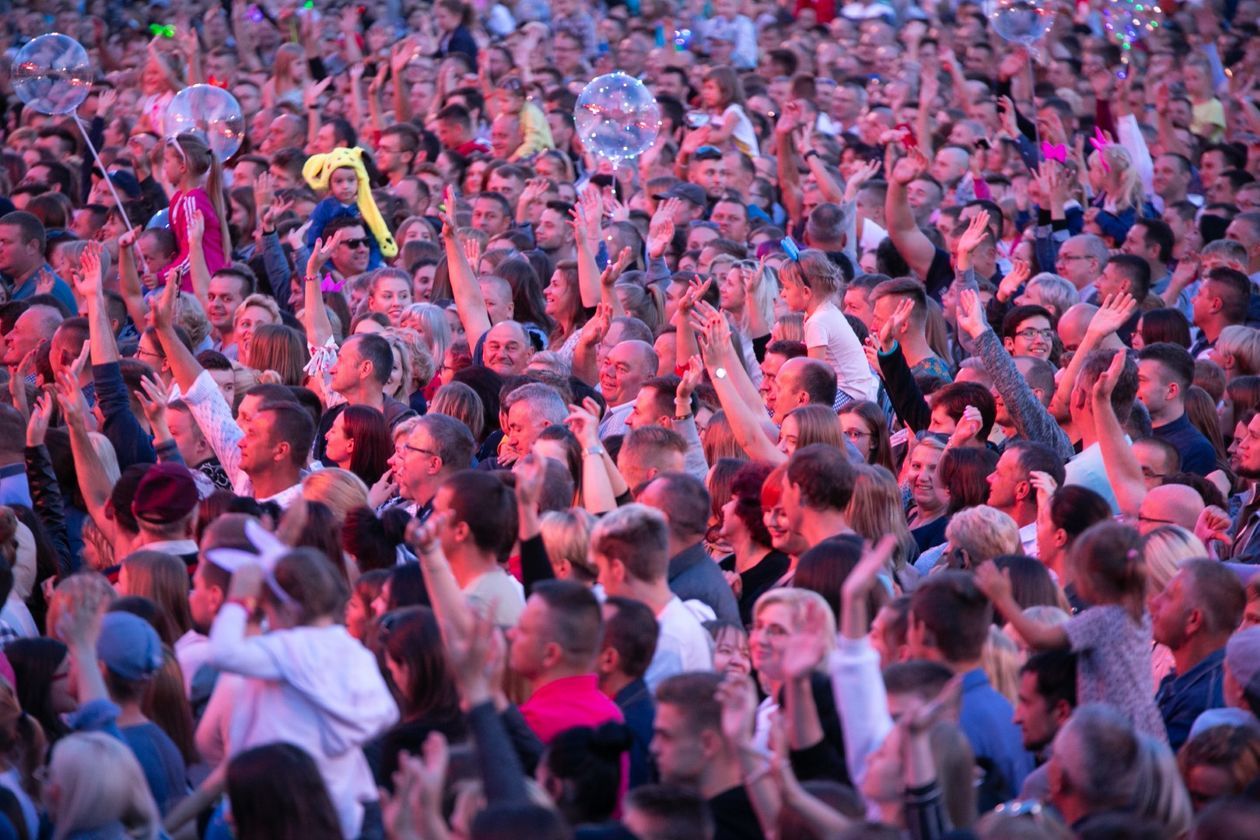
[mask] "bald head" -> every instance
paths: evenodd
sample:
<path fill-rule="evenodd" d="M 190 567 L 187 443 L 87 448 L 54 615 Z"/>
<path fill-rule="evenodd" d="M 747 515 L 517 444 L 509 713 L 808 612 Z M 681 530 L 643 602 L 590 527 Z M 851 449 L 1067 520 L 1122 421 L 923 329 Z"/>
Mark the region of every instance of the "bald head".
<path fill-rule="evenodd" d="M 1192 532 L 1205 507 L 1204 502 L 1198 492 L 1189 486 L 1178 484 L 1166 484 L 1151 489 L 1142 501 L 1139 511 L 1138 529 L 1144 535 L 1163 524 L 1174 524 Z"/>
<path fill-rule="evenodd" d="M 486 334 L 483 350 L 484 365 L 502 376 L 518 375 L 524 372 L 533 354 L 533 347 L 523 326 L 516 321 L 504 320 L 494 325 Z"/>
<path fill-rule="evenodd" d="M 651 344 L 640 340 L 629 340 L 618 343 L 609 350 L 600 367 L 600 383 L 603 395 L 610 406 L 619 406 L 633 401 L 646 380 L 656 375 L 658 358 Z"/>
<path fill-rule="evenodd" d="M 820 360 L 802 356 L 790 359 L 784 363 L 777 373 L 775 383 L 776 387 L 774 417 L 776 423 L 781 424 L 785 416 L 799 406 L 810 404 L 833 405 L 836 397 L 837 382 L 835 373 L 831 366 Z"/>

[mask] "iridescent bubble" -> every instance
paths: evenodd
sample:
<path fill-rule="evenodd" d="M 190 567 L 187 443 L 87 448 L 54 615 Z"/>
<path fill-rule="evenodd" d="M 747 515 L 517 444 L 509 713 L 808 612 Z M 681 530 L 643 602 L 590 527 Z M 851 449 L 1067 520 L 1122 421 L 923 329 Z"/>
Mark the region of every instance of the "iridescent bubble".
<path fill-rule="evenodd" d="M 183 89 L 172 100 L 165 115 L 163 127 L 165 135 L 169 138 L 186 132 L 195 134 L 204 139 L 220 162 L 226 161 L 239 149 L 245 137 L 246 125 L 239 102 L 230 92 L 216 86 L 205 84 L 196 84 Z"/>
<path fill-rule="evenodd" d="M 80 43 L 68 36 L 58 33 L 48 33 L 35 38 L 20 49 L 12 65 L 12 83 L 17 96 L 29 107 L 43 114 L 60 115 L 74 112 L 89 95 L 94 74 L 87 52 Z"/>
<path fill-rule="evenodd" d="M 1036 0 L 988 0 L 986 7 L 986 14 L 996 32 L 1004 39 L 1011 42 L 1028 45 L 1042 38 L 1052 28 L 1056 15 L 1056 10 L 1053 5 Z"/>
<path fill-rule="evenodd" d="M 584 147 L 597 157 L 614 162 L 634 158 L 652 146 L 660 129 L 661 119 L 659 105 L 642 82 L 624 73 L 617 72 L 594 78 L 583 90 L 579 97 L 574 114 L 576 129 Z"/>

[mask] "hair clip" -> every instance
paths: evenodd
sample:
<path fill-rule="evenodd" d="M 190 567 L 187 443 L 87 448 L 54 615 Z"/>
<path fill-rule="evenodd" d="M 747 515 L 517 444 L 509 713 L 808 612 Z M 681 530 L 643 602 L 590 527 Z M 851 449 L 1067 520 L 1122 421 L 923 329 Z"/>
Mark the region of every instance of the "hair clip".
<path fill-rule="evenodd" d="M 1109 174 L 1111 170 L 1110 166 L 1103 153 L 1110 144 L 1100 128 L 1095 126 L 1094 136 L 1091 138 L 1090 143 L 1098 153 L 1098 158 L 1101 166 L 1104 172 Z"/>
<path fill-rule="evenodd" d="M 330 273 L 326 273 L 321 280 L 321 293 L 325 293 L 340 292 L 345 284 L 344 280 L 339 282 L 335 281 Z"/>
<path fill-rule="evenodd" d="M 171 39 L 175 37 L 175 28 L 170 25 L 166 25 L 154 23 L 149 26 L 150 33 L 155 36 Z"/>
<path fill-rule="evenodd" d="M 1041 146 L 1043 157 L 1047 160 L 1053 160 L 1065 165 L 1067 161 L 1067 147 L 1063 144 L 1052 144 L 1044 141 Z"/>
<path fill-rule="evenodd" d="M 782 239 L 780 244 L 784 251 L 791 260 L 798 263 L 800 259 L 800 251 L 799 247 L 794 241 L 790 235 Z"/>

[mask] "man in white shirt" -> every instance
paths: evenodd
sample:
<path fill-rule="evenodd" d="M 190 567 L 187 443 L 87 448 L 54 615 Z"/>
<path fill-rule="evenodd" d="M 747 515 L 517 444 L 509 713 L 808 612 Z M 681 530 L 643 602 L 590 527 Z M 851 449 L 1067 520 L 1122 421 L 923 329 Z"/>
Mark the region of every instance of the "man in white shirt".
<path fill-rule="evenodd" d="M 660 631 L 654 656 L 645 676 L 648 686 L 653 690 L 665 678 L 679 673 L 712 669 L 712 648 L 710 638 L 694 611 L 671 591 L 667 577 L 669 562 L 669 534 L 666 519 L 661 513 L 644 505 L 630 504 L 606 514 L 598 523 L 591 536 L 590 552 L 599 572 L 599 580 L 607 595 L 626 597 L 645 603 L 656 616 Z"/>
<path fill-rule="evenodd" d="M 523 587 L 501 565 L 507 558 L 517 536 L 517 514 L 515 496 L 496 475 L 487 471 L 464 470 L 449 477 L 439 488 L 433 500 L 433 516 L 447 515 L 439 530 L 441 546 L 456 582 L 469 600 L 493 609 L 492 620 L 500 627 L 514 627 L 525 605 Z"/>
<path fill-rule="evenodd" d="M 640 389 L 647 380 L 655 376 L 658 366 L 658 359 L 652 346 L 646 342 L 635 340 L 621 342 L 613 346 L 600 364 L 599 381 L 601 392 L 610 408 L 600 424 L 599 432 L 601 440 L 629 431 L 626 420 L 632 411 Z"/>

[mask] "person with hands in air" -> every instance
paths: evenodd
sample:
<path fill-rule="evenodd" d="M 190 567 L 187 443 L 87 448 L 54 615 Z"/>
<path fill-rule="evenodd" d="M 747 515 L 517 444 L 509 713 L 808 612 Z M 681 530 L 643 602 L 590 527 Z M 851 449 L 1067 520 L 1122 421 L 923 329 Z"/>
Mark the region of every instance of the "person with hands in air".
<path fill-rule="evenodd" d="M 585 509 L 596 515 L 615 509 L 621 502 L 629 500 L 631 490 L 608 451 L 603 445 L 599 432 L 600 407 L 594 398 L 587 397 L 581 405 L 569 405 L 569 414 L 564 424 L 575 436 L 582 453 L 582 504 Z"/>
<path fill-rule="evenodd" d="M 1037 361 L 1028 357 L 1012 358 L 985 318 L 978 291 L 964 288 L 960 294 L 957 312 L 958 332 L 969 339 L 977 357 L 982 360 L 992 379 L 994 395 L 1000 399 L 999 422 L 1004 411 L 1009 422 L 1002 424 L 1014 430 L 1017 439 L 1034 441 L 1049 446 L 1061 460 L 1067 461 L 1076 454 L 1071 440 L 1047 409 L 1053 390 L 1053 377 L 1048 382 L 1036 377 Z M 1042 392 L 1038 396 L 1037 384 Z"/>
<path fill-rule="evenodd" d="M 113 445 L 120 468 L 124 469 L 131 464 L 156 462 L 156 456 L 150 437 L 133 413 L 129 392 L 123 379 L 119 354 L 105 299 L 101 255 L 102 245 L 90 242 L 82 254 L 82 272 L 76 289 L 87 302 L 90 352 L 97 404 L 102 420 L 101 430 Z"/>

